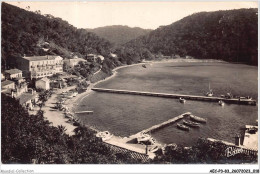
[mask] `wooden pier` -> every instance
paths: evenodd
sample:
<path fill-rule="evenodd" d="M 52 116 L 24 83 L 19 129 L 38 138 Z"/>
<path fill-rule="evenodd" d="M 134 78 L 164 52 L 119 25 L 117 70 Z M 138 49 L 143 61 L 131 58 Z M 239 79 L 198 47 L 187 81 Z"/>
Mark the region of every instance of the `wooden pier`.
<path fill-rule="evenodd" d="M 186 116 L 190 115 L 191 113 L 189 112 L 185 112 L 187 113 L 184 113 L 180 115 L 170 119 L 166 121 L 153 126 L 144 130 L 141 130 L 143 131 L 137 133 L 130 136 L 129 135 L 128 142 L 130 142 L 134 139 L 138 138 L 138 137 L 142 136 L 143 133 L 147 133 L 149 134 L 155 131 L 170 125 L 171 124 L 175 123 L 176 122 L 181 119 L 182 119 Z"/>
<path fill-rule="evenodd" d="M 166 121 L 159 124 L 153 126 L 149 128 L 142 131 L 140 132 L 146 133 L 150 132 L 154 132 L 154 131 L 162 128 L 169 125 L 174 123 L 179 120 L 185 117 L 186 116 L 190 115 L 192 113 L 188 112 L 183 114 L 182 114 Z"/>
<path fill-rule="evenodd" d="M 171 98 L 175 98 L 179 99 L 180 97 L 184 99 L 193 100 L 206 101 L 217 102 L 221 100 L 226 103 L 234 104 L 253 105 L 255 106 L 256 104 L 256 100 L 248 99 L 241 99 L 233 98 L 229 99 L 220 97 L 213 97 L 203 96 L 189 95 L 177 94 L 161 93 L 147 92 L 139 91 L 121 90 L 114 89 L 98 88 L 92 88 L 93 91 L 102 92 L 112 93 L 123 94 L 137 95 L 150 96 L 158 97 Z"/>
<path fill-rule="evenodd" d="M 79 112 L 75 112 L 75 114 L 93 114 L 93 111 L 77 111 Z"/>

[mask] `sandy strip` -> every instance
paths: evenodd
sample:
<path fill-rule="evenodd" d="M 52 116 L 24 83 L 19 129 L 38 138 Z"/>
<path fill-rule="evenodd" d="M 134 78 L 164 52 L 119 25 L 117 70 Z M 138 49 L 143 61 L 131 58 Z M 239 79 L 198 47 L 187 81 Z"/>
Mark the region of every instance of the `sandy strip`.
<path fill-rule="evenodd" d="M 74 135 L 74 131 L 73 131 L 76 127 L 72 124 L 68 122 L 69 119 L 64 117 L 64 112 L 54 109 L 54 107 L 57 101 L 56 97 L 63 91 L 68 91 L 71 89 L 75 88 L 75 86 L 71 86 L 63 89 L 59 89 L 53 93 L 51 97 L 47 100 L 44 107 L 42 107 L 42 109 L 44 112 L 44 118 L 51 122 L 51 125 L 57 127 L 60 125 L 64 126 L 66 129 L 65 133 L 69 135 Z M 32 114 L 36 114 L 39 109 L 39 107 L 34 107 L 34 111 L 31 111 L 28 113 Z"/>

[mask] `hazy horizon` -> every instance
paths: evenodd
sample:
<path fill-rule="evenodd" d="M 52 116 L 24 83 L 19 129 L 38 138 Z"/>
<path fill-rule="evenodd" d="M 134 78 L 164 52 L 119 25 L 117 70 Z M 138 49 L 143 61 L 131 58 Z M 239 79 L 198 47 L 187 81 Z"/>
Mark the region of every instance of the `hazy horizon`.
<path fill-rule="evenodd" d="M 135 2 L 137 1 L 129 2 L 91 2 L 87 1 L 73 2 L 65 1 L 67 2 L 29 2 L 25 1 L 21 2 L 5 1 L 6 3 L 31 11 L 41 10 L 41 14 L 50 14 L 55 17 L 59 17 L 67 21 L 72 25 L 78 28 L 86 28 L 91 29 L 108 26 L 119 25 L 127 26 L 132 28 L 137 27 L 145 29 L 155 29 L 160 26 L 173 24 L 172 23 L 194 13 L 201 12 L 206 12 L 222 10 L 227 10 L 245 8 L 258 8 L 258 2 L 254 1 L 250 2 L 222 2 L 158 2 L 154 1 L 148 2 Z"/>

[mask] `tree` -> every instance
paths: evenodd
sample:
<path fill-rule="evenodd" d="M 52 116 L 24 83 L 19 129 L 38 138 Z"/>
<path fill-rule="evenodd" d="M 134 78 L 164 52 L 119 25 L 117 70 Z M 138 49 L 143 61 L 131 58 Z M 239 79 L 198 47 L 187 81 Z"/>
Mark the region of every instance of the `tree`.
<path fill-rule="evenodd" d="M 40 101 L 40 103 L 38 103 L 38 107 L 39 105 L 41 111 L 42 107 L 43 106 L 44 106 L 46 101 L 48 100 L 48 95 L 49 97 L 48 91 L 43 91 L 41 92 L 40 92 L 38 100 Z"/>
<path fill-rule="evenodd" d="M 1 98 L 2 98 L 1 107 L 6 108 L 1 111 L 2 126 L 1 124 L 1 155 L 2 163 L 6 164 L 15 163 L 29 164 L 33 163 L 40 164 L 66 164 L 70 163 L 77 164 L 81 163 L 84 164 L 93 164 L 136 163 L 140 162 L 131 157 L 129 154 L 119 154 L 113 151 L 98 138 L 95 136 L 95 132 L 83 126 L 78 126 L 75 130 L 75 135 L 69 137 L 66 133 L 66 128 L 60 125 L 57 127 L 50 126 L 50 122 L 44 119 L 42 110 L 39 110 L 36 115 L 29 115 L 28 111 L 23 108 L 16 99 L 7 96 L 2 93 Z"/>
<path fill-rule="evenodd" d="M 58 125 L 58 127 L 59 131 L 62 135 L 66 133 L 67 129 L 62 125 Z"/>

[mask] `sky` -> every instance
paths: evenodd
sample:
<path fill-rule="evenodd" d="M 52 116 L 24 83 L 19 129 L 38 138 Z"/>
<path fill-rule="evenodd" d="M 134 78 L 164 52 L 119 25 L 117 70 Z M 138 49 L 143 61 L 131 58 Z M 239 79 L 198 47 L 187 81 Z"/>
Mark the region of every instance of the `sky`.
<path fill-rule="evenodd" d="M 258 8 L 258 1 L 252 2 L 247 1 L 243 2 L 240 1 L 222 2 L 165 2 L 152 1 L 148 2 L 142 1 L 136 2 L 132 1 L 132 2 L 112 1 L 108 2 L 81 2 L 50 2 L 12 2 L 4 1 L 10 4 L 26 9 L 26 7 L 30 6 L 30 11 L 40 10 L 42 14 L 50 14 L 56 17 L 59 17 L 67 21 L 74 26 L 78 28 L 94 28 L 115 25 L 126 25 L 130 27 L 138 27 L 146 29 L 155 29 L 163 25 L 168 25 L 196 12 L 208 11 L 226 10 L 244 8 Z"/>

